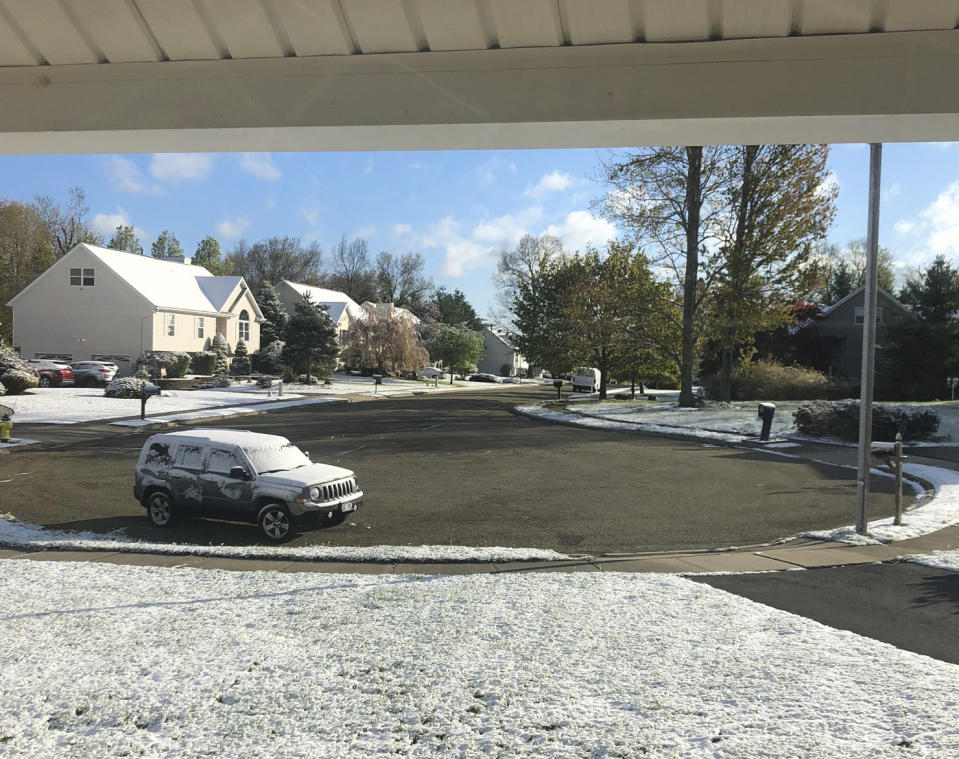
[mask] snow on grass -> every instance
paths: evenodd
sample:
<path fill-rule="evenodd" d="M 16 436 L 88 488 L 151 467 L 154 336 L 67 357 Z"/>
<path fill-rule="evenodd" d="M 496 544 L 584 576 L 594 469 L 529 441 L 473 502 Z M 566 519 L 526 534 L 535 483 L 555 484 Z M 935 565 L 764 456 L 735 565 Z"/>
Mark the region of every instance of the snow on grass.
<path fill-rule="evenodd" d="M 444 545 L 395 546 L 282 546 L 260 545 L 238 546 L 165 543 L 135 540 L 117 532 L 102 534 L 84 531 L 47 530 L 39 526 L 19 521 L 11 514 L 0 514 L 0 545 L 33 550 L 80 550 L 206 556 L 294 561 L 412 562 L 507 562 L 511 561 L 564 560 L 572 557 L 547 549 L 499 547 L 479 547 Z"/>
<path fill-rule="evenodd" d="M 161 416 L 152 416 L 145 419 L 131 419 L 112 422 L 112 425 L 138 428 L 159 423 L 166 423 L 225 417 L 315 404 L 343 402 L 343 399 L 328 397 L 310 398 L 287 401 L 278 401 L 247 405 L 240 407 L 220 407 L 199 411 Z"/>
<path fill-rule="evenodd" d="M 959 756 L 954 694 L 959 668 L 774 609 L 680 577 L 613 573 L 432 577 L 212 571 L 9 560 L 0 562 L 0 596 L 5 652 L 0 670 L 0 739 L 4 756 L 50 758 L 107 756 L 352 757 L 379 755 L 418 757 L 829 757 Z"/>
<path fill-rule="evenodd" d="M 929 553 L 908 555 L 901 557 L 912 562 L 928 566 L 934 568 L 946 570 L 959 573 L 959 549 L 935 551 Z"/>
<path fill-rule="evenodd" d="M 424 391 L 435 392 L 497 388 L 505 386 L 500 384 L 457 381 L 451 386 L 449 380 L 441 381 L 435 386 L 432 381 L 409 380 L 399 378 L 383 377 L 380 385 L 374 387 L 374 381 L 372 377 L 355 376 L 347 374 L 334 374 L 329 385 L 321 384 L 309 385 L 284 383 L 284 393 L 288 389 L 293 392 L 323 395 L 357 395 L 365 397 L 386 397 Z M 511 387 L 508 383 L 505 387 Z"/>
<path fill-rule="evenodd" d="M 0 442 L 0 451 L 1 451 L 18 447 L 31 445 L 39 443 L 40 441 L 24 438 L 14 438 L 12 437 L 9 442 Z"/>
<path fill-rule="evenodd" d="M 22 395 L 4 396 L 3 402 L 15 410 L 14 421 L 19 424 L 67 424 L 140 415 L 140 399 L 105 398 L 102 388 L 63 387 L 59 388 L 36 388 Z M 151 415 L 205 408 L 261 403 L 267 399 L 267 391 L 252 384 L 246 384 L 230 388 L 198 390 L 177 390 L 163 391 L 162 395 L 151 397 L 147 402 L 147 412 Z M 290 399 L 303 397 L 293 394 Z"/>
<path fill-rule="evenodd" d="M 922 479 L 932 484 L 935 490 L 934 498 L 904 512 L 902 526 L 894 526 L 892 517 L 869 522 L 867 528 L 868 536 L 858 535 L 853 525 L 835 529 L 805 533 L 806 537 L 838 541 L 861 545 L 899 541 L 932 533 L 959 522 L 959 472 L 943 468 L 917 464 L 905 463 L 903 469 L 905 475 Z"/>

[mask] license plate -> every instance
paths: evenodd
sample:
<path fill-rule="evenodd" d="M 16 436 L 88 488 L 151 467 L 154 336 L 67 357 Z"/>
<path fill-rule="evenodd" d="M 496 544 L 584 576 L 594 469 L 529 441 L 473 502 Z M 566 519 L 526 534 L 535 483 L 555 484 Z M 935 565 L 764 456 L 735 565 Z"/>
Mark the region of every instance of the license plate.
<path fill-rule="evenodd" d="M 350 512 L 356 510 L 358 504 L 354 503 L 344 503 L 341 507 L 341 511 L 345 513 L 346 512 Z"/>

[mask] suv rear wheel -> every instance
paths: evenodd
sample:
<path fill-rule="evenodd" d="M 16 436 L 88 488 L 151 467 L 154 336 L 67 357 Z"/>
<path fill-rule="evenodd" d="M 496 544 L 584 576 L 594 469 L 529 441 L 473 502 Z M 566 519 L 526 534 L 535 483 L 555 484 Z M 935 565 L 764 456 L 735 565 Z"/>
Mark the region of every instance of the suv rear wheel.
<path fill-rule="evenodd" d="M 275 543 L 285 542 L 293 536 L 293 519 L 288 510 L 284 505 L 277 503 L 271 503 L 264 507 L 259 514 L 258 522 L 262 535 L 269 541 Z"/>
<path fill-rule="evenodd" d="M 168 527 L 175 521 L 175 512 L 170 494 L 165 491 L 158 490 L 153 492 L 148 496 L 146 504 L 147 516 L 154 525 L 160 527 Z"/>

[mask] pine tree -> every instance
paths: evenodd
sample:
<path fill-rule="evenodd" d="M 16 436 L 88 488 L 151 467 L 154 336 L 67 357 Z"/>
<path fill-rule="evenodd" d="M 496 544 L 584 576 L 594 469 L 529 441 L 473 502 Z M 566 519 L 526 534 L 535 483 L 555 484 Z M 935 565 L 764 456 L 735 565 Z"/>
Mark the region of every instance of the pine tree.
<path fill-rule="evenodd" d="M 221 333 L 217 332 L 211 343 L 211 351 L 216 354 L 216 362 L 214 371 L 216 375 L 225 375 L 229 374 L 229 361 L 228 356 L 229 350 L 229 346 L 225 338 Z"/>
<path fill-rule="evenodd" d="M 296 304 L 294 313 L 288 322 L 286 330 L 286 343 L 283 349 L 283 362 L 293 368 L 304 367 L 307 383 L 311 383 L 311 374 L 314 368 L 320 375 L 330 375 L 335 368 L 340 351 L 337 330 L 329 315 L 327 306 L 313 302 L 307 294 Z"/>
<path fill-rule="evenodd" d="M 222 258 L 221 249 L 217 240 L 211 236 L 207 236 L 201 240 L 196 249 L 193 259 L 193 264 L 204 267 L 212 274 L 218 276 L 229 275 L 232 271 L 232 267 L 230 263 Z"/>
<path fill-rule="evenodd" d="M 251 364 L 248 349 L 245 341 L 241 337 L 235 346 L 234 357 L 232 364 L 233 372 L 237 374 L 245 375 L 250 373 Z"/>
<path fill-rule="evenodd" d="M 153 258 L 163 259 L 173 257 L 182 257 L 184 253 L 180 242 L 176 236 L 164 229 L 151 246 L 151 254 Z"/>
<path fill-rule="evenodd" d="M 275 341 L 284 339 L 288 320 L 287 314 L 279 300 L 276 290 L 272 284 L 265 282 L 260 288 L 258 293 L 257 302 L 263 315 L 264 320 L 260 326 L 260 343 L 263 347 Z"/>
<path fill-rule="evenodd" d="M 116 227 L 116 231 L 107 244 L 108 248 L 127 252 L 138 255 L 143 255 L 143 248 L 136 235 L 134 227 L 130 226 L 121 225 Z"/>

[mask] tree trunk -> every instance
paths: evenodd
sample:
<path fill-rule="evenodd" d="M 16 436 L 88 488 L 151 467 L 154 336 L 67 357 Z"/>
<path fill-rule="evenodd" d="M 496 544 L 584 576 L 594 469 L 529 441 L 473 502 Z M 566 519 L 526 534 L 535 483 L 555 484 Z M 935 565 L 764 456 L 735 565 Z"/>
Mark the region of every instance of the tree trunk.
<path fill-rule="evenodd" d="M 636 391 L 636 381 L 635 374 L 631 374 L 631 395 L 632 399 L 635 399 Z"/>
<path fill-rule="evenodd" d="M 719 375 L 719 400 L 727 402 L 731 402 L 731 379 L 732 357 L 732 351 L 725 348 L 721 350 L 721 361 Z"/>
<path fill-rule="evenodd" d="M 605 347 L 604 349 L 603 347 L 600 358 L 600 377 L 599 400 L 606 400 L 607 396 L 608 368 L 608 364 Z"/>
<path fill-rule="evenodd" d="M 454 370 L 451 364 L 450 369 L 450 385 L 452 386 L 454 382 Z"/>
<path fill-rule="evenodd" d="M 702 168 L 702 146 L 690 146 L 686 148 L 688 162 L 686 180 L 685 206 L 687 210 L 686 229 L 686 259 L 684 283 L 681 366 L 681 388 L 679 398 L 679 407 L 695 407 L 695 398 L 692 385 L 695 360 L 695 329 L 696 301 L 698 276 L 699 230 L 700 225 Z"/>
<path fill-rule="evenodd" d="M 305 384 L 308 385 L 310 384 L 311 374 L 311 360 L 307 357 L 306 366 L 306 371 Z"/>

